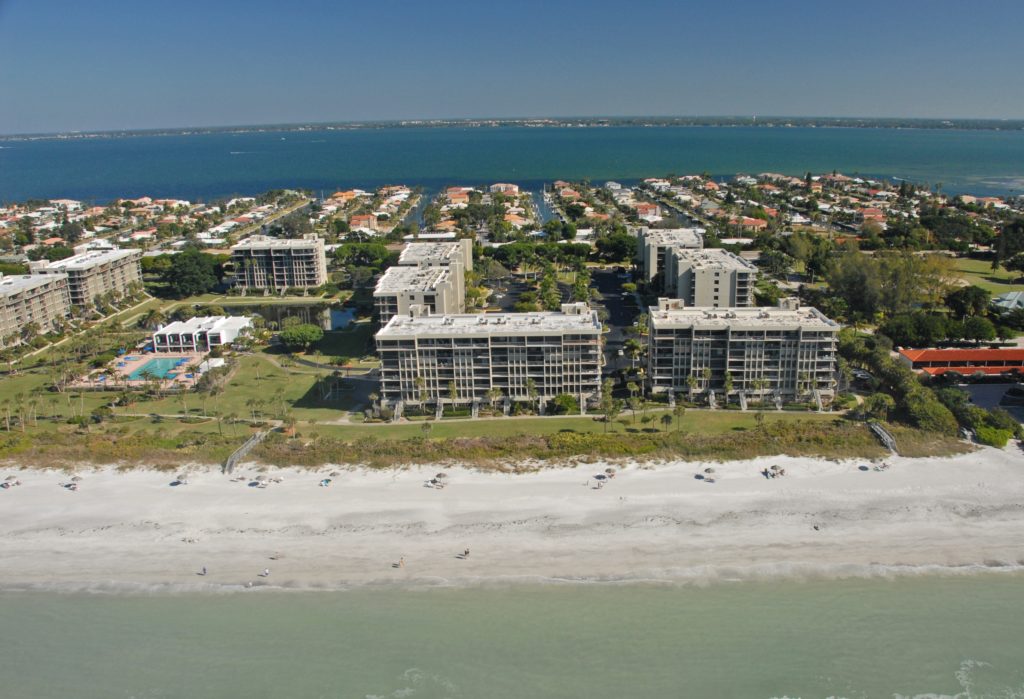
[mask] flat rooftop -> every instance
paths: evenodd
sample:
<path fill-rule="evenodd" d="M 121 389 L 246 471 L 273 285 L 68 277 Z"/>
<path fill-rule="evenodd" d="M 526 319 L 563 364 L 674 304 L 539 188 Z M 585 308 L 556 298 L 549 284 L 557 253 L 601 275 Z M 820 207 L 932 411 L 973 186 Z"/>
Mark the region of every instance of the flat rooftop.
<path fill-rule="evenodd" d="M 688 263 L 690 268 L 697 270 L 710 269 L 736 271 L 757 272 L 757 267 L 750 262 L 726 250 L 717 248 L 705 249 L 675 248 L 674 253 L 680 260 Z"/>
<path fill-rule="evenodd" d="M 376 335 L 378 339 L 424 336 L 523 335 L 580 333 L 601 334 L 602 327 L 595 311 L 587 309 L 579 313 L 546 312 L 510 313 L 462 314 L 408 317 L 395 315 Z"/>
<path fill-rule="evenodd" d="M 251 325 L 252 318 L 247 316 L 201 316 L 182 321 L 175 321 L 159 329 L 155 334 L 189 334 L 201 331 L 222 330 L 240 330 Z"/>
<path fill-rule="evenodd" d="M 645 242 L 665 247 L 701 248 L 703 244 L 703 235 L 704 229 L 695 228 L 658 229 L 642 228 L 640 233 Z"/>
<path fill-rule="evenodd" d="M 397 265 L 388 268 L 376 284 L 374 295 L 389 295 L 408 292 L 429 291 L 436 289 L 438 285 L 448 280 L 450 273 L 446 267 L 423 267 Z"/>
<path fill-rule="evenodd" d="M 141 255 L 141 251 L 136 249 L 107 249 L 90 251 L 67 258 L 49 263 L 43 270 L 47 273 L 54 272 L 85 271 L 99 265 L 120 260 L 137 255 Z"/>
<path fill-rule="evenodd" d="M 462 245 L 458 242 L 432 242 L 411 242 L 405 245 L 400 254 L 398 262 L 399 265 L 416 265 L 426 263 L 449 263 L 454 260 L 461 260 L 462 252 Z"/>
<path fill-rule="evenodd" d="M 652 329 L 716 329 L 751 330 L 766 329 L 793 330 L 797 329 L 829 331 L 839 331 L 840 324 L 828 318 L 814 307 L 807 307 L 795 309 L 768 307 L 749 307 L 727 308 L 705 307 L 674 307 L 666 309 L 660 306 L 649 308 L 649 316 Z"/>
<path fill-rule="evenodd" d="M 0 275 L 0 297 L 8 297 L 52 283 L 62 278 L 67 280 L 67 274 L 53 274 L 15 275 Z"/>
<path fill-rule="evenodd" d="M 323 242 L 321 238 L 299 238 L 291 239 L 257 235 L 245 239 L 240 241 L 230 249 L 234 250 L 245 249 L 251 250 L 274 249 L 284 250 L 291 249 L 307 249 L 316 247 Z"/>

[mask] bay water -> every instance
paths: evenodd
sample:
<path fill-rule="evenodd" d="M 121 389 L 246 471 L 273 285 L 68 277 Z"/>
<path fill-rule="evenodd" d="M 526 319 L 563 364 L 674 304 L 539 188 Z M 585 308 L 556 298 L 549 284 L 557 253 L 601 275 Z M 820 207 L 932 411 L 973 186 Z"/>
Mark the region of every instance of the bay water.
<path fill-rule="evenodd" d="M 304 188 L 328 193 L 334 189 L 404 183 L 434 191 L 448 184 L 481 184 L 507 180 L 534 190 L 555 179 L 623 180 L 627 184 L 642 177 L 707 172 L 716 176 L 772 171 L 801 176 L 806 172 L 840 171 L 864 176 L 906 179 L 941 186 L 943 191 L 1005 196 L 1024 193 L 1024 131 L 990 131 L 864 128 L 630 127 L 592 128 L 461 127 L 283 131 L 0 141 L 0 201 L 65 197 L 101 202 L 124 196 L 180 197 L 195 200 L 261 192 L 275 188 Z"/>
<path fill-rule="evenodd" d="M 156 698 L 172 697 L 491 698 L 554 697 L 604 699 L 627 697 L 1024 697 L 1024 576 L 1018 573 L 978 573 L 967 575 L 934 574 L 866 579 L 717 582 L 706 586 L 642 584 L 546 584 L 484 585 L 466 588 L 384 588 L 310 592 L 257 590 L 218 592 L 103 594 L 9 591 L 0 593 L 0 654 L 5 668 L 0 688 L 3 697 Z"/>

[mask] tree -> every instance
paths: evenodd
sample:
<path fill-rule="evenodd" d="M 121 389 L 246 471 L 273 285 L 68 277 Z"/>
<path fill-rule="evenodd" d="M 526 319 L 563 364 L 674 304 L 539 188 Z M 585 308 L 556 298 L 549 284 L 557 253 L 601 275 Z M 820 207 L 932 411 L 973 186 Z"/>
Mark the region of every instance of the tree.
<path fill-rule="evenodd" d="M 995 247 L 996 254 L 991 267 L 997 269 L 1005 261 L 1024 251 L 1024 217 L 1018 217 L 1004 225 L 996 240 Z"/>
<path fill-rule="evenodd" d="M 504 396 L 502 389 L 498 387 L 492 387 L 487 394 L 491 406 L 492 412 L 497 410 L 497 404 Z"/>
<path fill-rule="evenodd" d="M 214 269 L 215 263 L 213 258 L 193 247 L 189 247 L 172 257 L 169 267 L 163 278 L 170 295 L 176 298 L 183 298 L 205 293 L 213 289 L 217 283 L 217 279 Z"/>
<path fill-rule="evenodd" d="M 448 396 L 451 403 L 454 404 L 458 401 L 459 395 L 458 388 L 456 382 L 453 380 L 448 382 L 447 386 L 448 390 Z"/>
<path fill-rule="evenodd" d="M 681 424 L 682 419 L 686 412 L 686 408 L 678 399 L 673 409 L 673 414 L 676 420 L 676 431 L 679 431 Z"/>
<path fill-rule="evenodd" d="M 972 316 L 965 319 L 963 324 L 964 332 L 964 339 L 973 341 L 977 343 L 994 340 L 996 336 L 996 332 L 995 327 L 991 321 L 986 318 L 978 316 Z"/>
<path fill-rule="evenodd" d="M 693 403 L 693 396 L 696 389 L 699 383 L 698 377 L 694 373 L 690 373 L 687 377 L 686 381 L 688 389 L 688 393 L 689 401 Z"/>
<path fill-rule="evenodd" d="M 673 421 L 673 415 L 666 413 L 662 415 L 661 420 L 662 423 L 666 432 L 669 430 Z"/>
<path fill-rule="evenodd" d="M 539 411 L 539 393 L 536 386 L 536 382 L 532 378 L 528 378 L 526 382 L 526 389 L 528 397 L 535 405 L 535 409 Z"/>
<path fill-rule="evenodd" d="M 874 393 L 867 397 L 864 402 L 861 410 L 865 417 L 886 421 L 896 406 L 895 401 L 891 396 L 885 393 Z"/>
<path fill-rule="evenodd" d="M 550 402 L 553 414 L 571 414 L 579 412 L 579 404 L 577 399 L 571 394 L 563 393 L 554 396 Z"/>
<path fill-rule="evenodd" d="M 643 351 L 643 346 L 641 342 L 635 338 L 630 338 L 624 342 L 624 349 L 631 359 L 631 365 L 635 368 L 637 359 L 640 357 Z"/>
<path fill-rule="evenodd" d="M 318 325 L 306 323 L 300 323 L 286 328 L 279 333 L 279 338 L 288 350 L 307 350 L 310 346 L 319 341 L 323 338 L 324 332 Z"/>
<path fill-rule="evenodd" d="M 633 396 L 628 399 L 628 404 L 632 414 L 633 423 L 635 424 L 636 420 L 636 414 L 637 410 L 641 409 L 643 405 L 643 401 L 637 397 Z"/>
<path fill-rule="evenodd" d="M 991 299 L 991 292 L 978 286 L 970 285 L 955 290 L 946 296 L 945 305 L 957 316 L 962 317 L 970 315 L 982 315 L 988 310 Z"/>
<path fill-rule="evenodd" d="M 636 251 L 637 239 L 626 232 L 618 232 L 598 238 L 595 243 L 599 257 L 608 262 L 622 262 L 632 260 Z"/>

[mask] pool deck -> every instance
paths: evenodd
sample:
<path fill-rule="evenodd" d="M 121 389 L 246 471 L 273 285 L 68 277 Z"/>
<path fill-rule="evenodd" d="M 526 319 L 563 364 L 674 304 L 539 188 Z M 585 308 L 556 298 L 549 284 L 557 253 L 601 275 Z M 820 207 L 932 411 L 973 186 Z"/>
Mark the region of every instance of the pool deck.
<path fill-rule="evenodd" d="M 173 377 L 161 379 L 162 387 L 169 388 L 178 383 L 190 388 L 196 379 L 185 376 L 189 373 L 187 367 L 193 364 L 200 364 L 205 358 L 205 353 L 149 353 L 129 353 L 112 361 L 108 368 L 113 371 L 113 375 L 106 376 L 103 369 L 95 370 L 74 385 L 76 387 L 101 388 L 107 385 L 114 387 L 140 387 L 148 384 L 146 380 L 129 378 L 130 374 L 155 359 L 178 360 L 186 360 Z"/>

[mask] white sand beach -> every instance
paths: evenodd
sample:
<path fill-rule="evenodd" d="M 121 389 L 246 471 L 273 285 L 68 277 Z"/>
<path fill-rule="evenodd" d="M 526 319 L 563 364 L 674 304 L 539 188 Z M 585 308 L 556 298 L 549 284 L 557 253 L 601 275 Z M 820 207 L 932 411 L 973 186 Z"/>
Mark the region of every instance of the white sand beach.
<path fill-rule="evenodd" d="M 75 589 L 164 586 L 267 586 L 325 588 L 388 583 L 436 584 L 520 580 L 705 580 L 767 576 L 835 576 L 932 570 L 936 567 L 1024 565 L 1024 454 L 1013 444 L 1005 450 L 986 449 L 953 458 L 918 459 L 890 458 L 888 471 L 860 470 L 868 462 L 779 457 L 721 464 L 683 463 L 616 465 L 616 477 L 595 488 L 606 464 L 553 468 L 517 475 L 449 468 L 443 490 L 425 486 L 438 467 L 383 471 L 328 469 L 317 472 L 275 468 L 264 475 L 283 480 L 260 489 L 211 469 L 190 468 L 188 485 L 170 486 L 175 475 L 152 471 L 81 470 L 77 492 L 63 488 L 70 475 L 59 471 L 0 470 L 0 479 L 15 474 L 23 484 L 0 491 L 0 587 L 47 587 Z M 759 471 L 775 464 L 786 476 L 767 480 Z M 234 475 L 259 475 L 251 466 Z"/>

